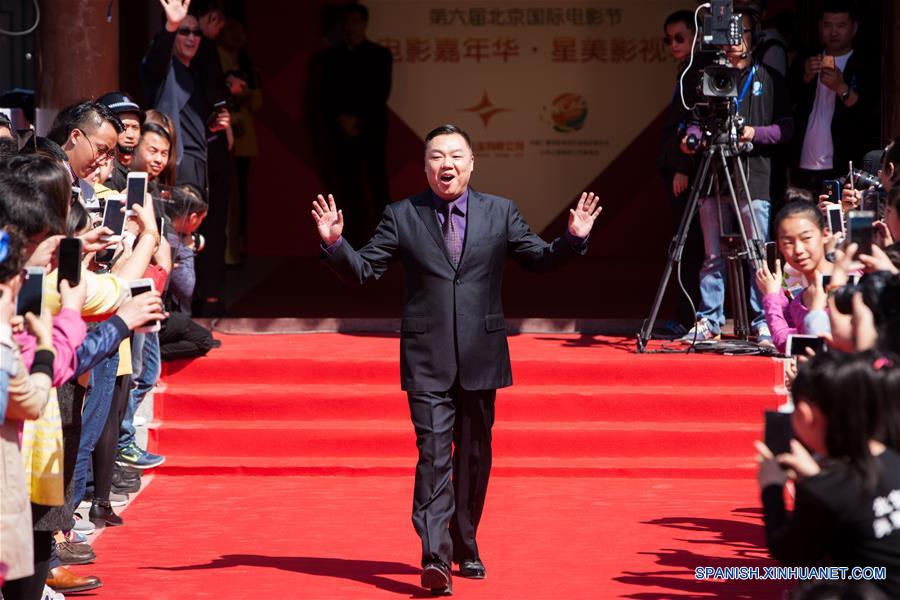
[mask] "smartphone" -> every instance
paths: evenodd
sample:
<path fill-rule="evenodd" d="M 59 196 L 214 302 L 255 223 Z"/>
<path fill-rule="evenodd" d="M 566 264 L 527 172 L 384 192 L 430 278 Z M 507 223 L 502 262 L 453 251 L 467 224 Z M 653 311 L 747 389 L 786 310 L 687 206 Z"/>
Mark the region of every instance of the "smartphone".
<path fill-rule="evenodd" d="M 767 242 L 765 245 L 766 256 L 766 260 L 768 268 L 771 273 L 775 273 L 776 269 L 776 263 L 778 255 L 777 246 L 776 242 Z"/>
<path fill-rule="evenodd" d="M 152 279 L 147 278 L 143 278 L 129 282 L 131 296 L 135 297 L 145 293 L 154 291 L 155 287 Z M 134 331 L 137 333 L 144 333 L 157 332 L 161 329 L 160 320 L 153 320 L 146 323 Z"/>
<path fill-rule="evenodd" d="M 25 271 L 25 280 L 18 294 L 17 303 L 16 314 L 23 316 L 29 311 L 36 316 L 40 316 L 42 311 L 43 303 L 43 285 L 44 269 L 41 267 L 27 267 Z"/>
<path fill-rule="evenodd" d="M 828 202 L 840 204 L 841 198 L 841 185 L 839 180 L 825 180 L 823 183 L 822 193 L 828 197 Z"/>
<path fill-rule="evenodd" d="M 147 188 L 148 174 L 145 172 L 129 172 L 127 177 L 126 196 L 126 207 L 128 216 L 133 214 L 132 207 L 136 204 L 143 206 Z"/>
<path fill-rule="evenodd" d="M 222 101 L 216 102 L 212 107 L 211 113 L 207 120 L 207 126 L 212 127 L 215 123 L 218 117 L 218 113 L 223 109 L 227 109 L 228 105 L 227 99 Z"/>
<path fill-rule="evenodd" d="M 72 287 L 79 285 L 81 278 L 82 241 L 78 238 L 72 237 L 68 237 L 61 240 L 58 250 L 58 260 L 57 289 L 59 289 L 59 283 L 63 280 L 67 280 Z"/>
<path fill-rule="evenodd" d="M 102 226 L 109 228 L 113 231 L 112 236 L 107 236 L 103 241 L 109 241 L 110 239 L 122 237 L 124 230 L 126 215 L 122 209 L 125 204 L 125 197 L 120 195 L 110 197 L 106 200 L 102 224 Z"/>
<path fill-rule="evenodd" d="M 834 70 L 836 67 L 835 58 L 831 55 L 823 55 L 821 64 L 822 68 L 828 68 Z"/>
<path fill-rule="evenodd" d="M 807 356 L 806 348 L 811 348 L 817 355 L 826 352 L 825 340 L 818 336 L 795 334 L 789 334 L 787 340 L 785 354 L 791 356 Z"/>
<path fill-rule="evenodd" d="M 827 218 L 828 226 L 832 234 L 845 233 L 844 229 L 842 208 L 840 204 L 829 204 L 827 207 Z"/>
<path fill-rule="evenodd" d="M 861 254 L 871 255 L 872 248 L 874 211 L 851 211 L 848 215 L 848 243 L 854 243 L 858 244 L 857 256 Z"/>
<path fill-rule="evenodd" d="M 783 413 L 775 411 L 765 411 L 765 425 L 764 440 L 765 444 L 772 452 L 776 456 L 790 452 L 790 442 L 794 437 L 792 426 L 792 413 Z"/>
<path fill-rule="evenodd" d="M 819 282 L 819 287 L 826 290 L 830 283 L 833 275 L 827 274 L 821 274 L 821 273 L 817 275 Z"/>

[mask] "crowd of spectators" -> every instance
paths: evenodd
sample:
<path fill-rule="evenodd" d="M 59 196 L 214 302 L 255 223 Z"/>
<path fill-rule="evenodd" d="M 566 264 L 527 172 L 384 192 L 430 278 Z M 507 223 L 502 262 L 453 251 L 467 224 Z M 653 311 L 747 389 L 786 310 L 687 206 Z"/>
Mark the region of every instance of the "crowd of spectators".
<path fill-rule="evenodd" d="M 247 82 L 223 70 L 213 39 L 226 23 L 221 9 L 209 1 L 161 0 L 167 20 L 148 51 L 141 70 L 151 108 L 141 107 L 130 94 L 114 90 L 64 108 L 58 113 L 46 137 L 15 129 L 9 119 L 0 120 L 0 416 L 0 475 L 4 484 L 0 500 L 0 581 L 4 600 L 53 598 L 102 586 L 100 579 L 77 570 L 97 558 L 87 538 L 99 529 L 124 525 L 116 510 L 141 488 L 141 474 L 166 460 L 138 445 L 138 408 L 159 382 L 162 361 L 203 356 L 217 345 L 208 330 L 191 319 L 194 307 L 217 314 L 221 294 L 228 178 L 213 162 L 229 163 L 232 138 L 230 97 L 249 94 Z M 146 179 L 146 193 L 125 208 L 130 176 Z M 205 246 L 216 254 L 205 272 L 194 267 Z M 204 220 L 219 220 L 211 235 L 201 235 Z M 115 230 L 114 209 L 125 226 Z"/>
<path fill-rule="evenodd" d="M 735 108 L 744 119 L 740 142 L 753 142 L 745 160 L 752 210 L 742 215 L 748 236 L 774 244 L 777 258 L 772 265 L 764 260 L 754 274 L 749 314 L 757 343 L 784 357 L 786 368 L 790 400 L 780 410 L 790 413 L 793 436 L 788 448 L 772 449 L 758 442 L 759 477 L 767 541 L 772 556 L 786 565 L 885 567 L 886 578 L 862 584 L 808 581 L 797 590 L 797 598 L 839 597 L 900 598 L 900 336 L 900 138 L 881 140 L 880 59 L 855 46 L 861 18 L 854 3 L 844 0 L 824 0 L 817 16 L 817 45 L 804 50 L 796 48 L 790 19 L 768 19 L 760 3 L 734 2 L 744 24 L 743 44 L 720 48 L 730 64 L 740 70 Z M 694 238 L 688 237 L 681 266 L 687 294 L 670 329 L 686 343 L 720 339 L 724 322 L 724 265 L 719 239 L 727 232 L 732 209 L 719 197 L 701 192 Z M 666 45 L 680 66 L 657 164 L 668 188 L 675 224 L 682 220 L 699 162 L 686 138 L 697 130 L 697 113 L 684 108 L 679 87 L 699 77 L 685 71 L 698 48 L 693 10 L 672 13 L 663 24 Z M 817 342 L 814 349 L 793 352 L 800 335 Z"/>

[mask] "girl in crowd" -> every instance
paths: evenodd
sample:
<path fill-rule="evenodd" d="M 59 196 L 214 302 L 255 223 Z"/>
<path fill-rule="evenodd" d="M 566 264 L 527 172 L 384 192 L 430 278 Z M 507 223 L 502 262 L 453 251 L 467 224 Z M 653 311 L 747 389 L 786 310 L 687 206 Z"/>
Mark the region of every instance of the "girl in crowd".
<path fill-rule="evenodd" d="M 875 582 L 891 599 L 900 597 L 900 494 L 900 456 L 896 449 L 898 381 L 897 373 L 900 368 L 896 357 L 867 353 L 852 355 L 830 352 L 815 357 L 801 366 L 792 388 L 796 406 L 792 419 L 796 439 L 791 441 L 791 451 L 775 457 L 764 443 L 756 442 L 760 462 L 759 477 L 768 546 L 773 557 L 787 564 L 815 564 L 828 558 L 832 564 L 844 567 L 865 566 L 886 567 L 886 580 Z M 790 517 L 785 510 L 783 488 L 788 478 L 796 478 L 795 508 Z"/>
<path fill-rule="evenodd" d="M 778 247 L 790 267 L 800 273 L 810 284 L 790 300 L 782 287 L 782 276 L 781 261 L 776 261 L 776 272 L 772 273 L 765 263 L 756 273 L 756 283 L 763 296 L 762 303 L 767 323 L 776 349 L 784 353 L 788 334 L 805 332 L 803 325 L 804 319 L 811 309 L 824 308 L 826 299 L 822 287 L 818 282 L 818 276 L 832 274 L 833 266 L 826 258 L 825 244 L 828 237 L 823 216 L 816 205 L 810 202 L 799 201 L 785 205 L 776 216 L 774 226 Z"/>

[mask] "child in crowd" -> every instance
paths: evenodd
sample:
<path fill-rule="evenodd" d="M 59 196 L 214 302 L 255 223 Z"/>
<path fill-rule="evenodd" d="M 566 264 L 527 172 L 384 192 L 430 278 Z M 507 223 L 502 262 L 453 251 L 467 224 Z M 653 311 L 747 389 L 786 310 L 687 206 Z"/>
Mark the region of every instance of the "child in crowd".
<path fill-rule="evenodd" d="M 802 275 L 809 285 L 790 300 L 783 289 L 781 261 L 776 261 L 776 270 L 773 274 L 765 263 L 756 273 L 756 283 L 763 296 L 762 302 L 767 323 L 772 336 L 772 341 L 778 351 L 784 352 L 788 334 L 803 333 L 803 320 L 811 308 L 824 308 L 826 299 L 818 277 L 832 274 L 833 266 L 826 258 L 825 246 L 828 235 L 824 220 L 817 206 L 811 202 L 799 201 L 785 205 L 776 216 L 774 226 L 778 247 L 788 265 Z"/>
<path fill-rule="evenodd" d="M 787 564 L 814 564 L 824 560 L 840 566 L 886 567 L 886 580 L 873 582 L 892 598 L 900 598 L 900 527 L 896 526 L 900 512 L 900 455 L 897 451 L 898 358 L 869 352 L 853 355 L 830 352 L 815 357 L 801 366 L 792 387 L 796 406 L 792 419 L 794 434 L 790 452 L 775 457 L 766 445 L 757 442 L 760 466 L 758 479 L 762 497 L 768 546 L 773 557 Z M 789 478 L 797 479 L 794 511 L 789 516 L 784 505 L 783 487 Z"/>

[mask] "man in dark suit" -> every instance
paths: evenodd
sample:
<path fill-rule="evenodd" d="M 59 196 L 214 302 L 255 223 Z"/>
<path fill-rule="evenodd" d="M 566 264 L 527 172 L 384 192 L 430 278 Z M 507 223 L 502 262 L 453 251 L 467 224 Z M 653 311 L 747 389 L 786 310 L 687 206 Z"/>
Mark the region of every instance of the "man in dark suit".
<path fill-rule="evenodd" d="M 467 186 L 475 164 L 469 135 L 454 125 L 443 125 L 426 135 L 425 170 L 430 190 L 387 206 L 372 239 L 357 252 L 342 237 L 344 220 L 332 197 L 315 200 L 312 213 L 322 239 L 324 260 L 344 281 L 359 284 L 382 275 L 391 261 L 398 260 L 405 266 L 406 288 L 401 327 L 401 386 L 407 393 L 419 451 L 416 473 L 412 521 L 422 541 L 422 585 L 436 594 L 452 594 L 450 563 L 459 562 L 461 576 L 480 579 L 486 575 L 475 538 L 484 503 L 491 464 L 491 437 L 496 389 L 513 384 L 500 295 L 502 275 L 508 255 L 530 270 L 547 270 L 560 265 L 572 256 L 585 253 L 587 238 L 601 209 L 594 194 L 582 194 L 576 209 L 571 210 L 566 234 L 548 243 L 532 233 L 511 200 L 474 191 Z"/>

